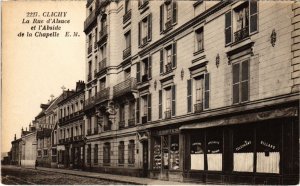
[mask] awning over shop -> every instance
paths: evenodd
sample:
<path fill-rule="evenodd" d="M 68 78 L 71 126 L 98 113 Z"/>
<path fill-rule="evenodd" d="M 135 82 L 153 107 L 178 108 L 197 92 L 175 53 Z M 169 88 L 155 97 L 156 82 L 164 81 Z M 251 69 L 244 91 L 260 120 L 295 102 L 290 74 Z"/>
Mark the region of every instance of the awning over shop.
<path fill-rule="evenodd" d="M 209 121 L 195 123 L 181 126 L 179 129 L 181 130 L 190 129 L 198 129 L 211 127 L 222 126 L 238 124 L 243 124 L 257 122 L 266 120 L 279 118 L 290 117 L 298 116 L 298 109 L 295 107 L 291 107 L 287 108 L 282 108 L 254 113 L 245 114 L 236 116 L 232 116 L 227 118 L 218 119 Z"/>

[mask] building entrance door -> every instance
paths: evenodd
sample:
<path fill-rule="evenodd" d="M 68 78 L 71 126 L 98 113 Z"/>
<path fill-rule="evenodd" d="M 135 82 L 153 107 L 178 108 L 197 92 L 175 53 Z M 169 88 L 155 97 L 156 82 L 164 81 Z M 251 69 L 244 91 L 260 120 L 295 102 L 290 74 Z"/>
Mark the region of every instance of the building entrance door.
<path fill-rule="evenodd" d="M 147 177 L 148 175 L 148 141 L 144 141 L 143 144 L 143 177 Z"/>

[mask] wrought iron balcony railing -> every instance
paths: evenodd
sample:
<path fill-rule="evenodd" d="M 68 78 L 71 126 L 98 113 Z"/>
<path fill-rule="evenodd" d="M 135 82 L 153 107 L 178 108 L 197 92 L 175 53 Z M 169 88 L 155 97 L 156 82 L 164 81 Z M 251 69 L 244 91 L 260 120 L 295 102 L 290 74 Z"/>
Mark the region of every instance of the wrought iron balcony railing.
<path fill-rule="evenodd" d="M 172 27 L 172 20 L 171 19 L 169 20 L 165 23 L 165 29 L 167 30 Z"/>
<path fill-rule="evenodd" d="M 234 34 L 235 42 L 236 42 L 240 41 L 248 37 L 249 35 L 249 27 L 247 26 L 243 28 L 238 31 L 237 30 Z"/>
<path fill-rule="evenodd" d="M 96 9 L 94 9 L 86 19 L 84 23 L 84 30 L 85 30 L 94 22 L 96 22 L 96 18 L 97 18 L 95 11 L 96 13 Z"/>
<path fill-rule="evenodd" d="M 103 131 L 107 131 L 111 130 L 111 125 L 107 124 L 105 125 L 104 125 L 103 129 L 105 130 Z"/>
<path fill-rule="evenodd" d="M 147 115 L 143 116 L 142 117 L 142 124 L 148 123 L 147 122 Z"/>
<path fill-rule="evenodd" d="M 91 97 L 86 100 L 85 101 L 84 108 L 87 109 L 88 109 L 94 106 L 95 102 L 95 97 L 93 97 L 95 96 Z"/>
<path fill-rule="evenodd" d="M 194 111 L 195 113 L 199 113 L 203 111 L 203 103 L 201 102 L 202 103 L 198 103 L 194 104 Z"/>
<path fill-rule="evenodd" d="M 88 81 L 91 81 L 92 77 L 92 74 L 90 72 L 88 75 Z"/>
<path fill-rule="evenodd" d="M 166 112 L 165 110 L 165 119 L 170 119 L 171 117 L 171 110 L 167 110 Z"/>
<path fill-rule="evenodd" d="M 83 135 L 79 135 L 74 137 L 74 141 L 79 141 L 83 140 Z"/>
<path fill-rule="evenodd" d="M 123 59 L 125 59 L 130 56 L 131 56 L 131 46 L 130 46 L 124 50 L 123 51 Z"/>
<path fill-rule="evenodd" d="M 121 121 L 119 121 L 119 129 L 125 128 L 125 120 Z"/>
<path fill-rule="evenodd" d="M 136 83 L 136 79 L 132 77 L 130 78 L 129 78 L 122 82 L 118 84 L 113 87 L 113 93 L 114 97 L 118 97 L 132 92 L 133 90 L 137 90 Z"/>
<path fill-rule="evenodd" d="M 99 91 L 98 93 L 97 91 L 96 98 L 96 103 L 100 103 L 101 102 L 109 99 L 109 95 L 110 87 L 108 87 L 104 89 Z"/>
<path fill-rule="evenodd" d="M 99 39 L 100 41 L 103 37 L 107 36 L 107 25 L 105 25 L 102 29 L 103 30 L 100 30 L 99 35 Z"/>
<path fill-rule="evenodd" d="M 166 73 L 168 73 L 172 71 L 172 63 L 168 63 L 165 65 L 166 71 Z"/>
<path fill-rule="evenodd" d="M 129 127 L 134 126 L 135 126 L 135 118 L 131 118 L 133 119 L 128 119 L 128 125 Z"/>
<path fill-rule="evenodd" d="M 98 72 L 99 72 L 104 69 L 105 69 L 107 64 L 106 63 L 106 58 L 103 59 L 103 60 L 98 63 L 99 68 Z"/>
<path fill-rule="evenodd" d="M 124 14 L 123 19 L 123 24 L 124 24 L 131 19 L 131 13 L 132 15 L 131 10 L 129 10 Z"/>

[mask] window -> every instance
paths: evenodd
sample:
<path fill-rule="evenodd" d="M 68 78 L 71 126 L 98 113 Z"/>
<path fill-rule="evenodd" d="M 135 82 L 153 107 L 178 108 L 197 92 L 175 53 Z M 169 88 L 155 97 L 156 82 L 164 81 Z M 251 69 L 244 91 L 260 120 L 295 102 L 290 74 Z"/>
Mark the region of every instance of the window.
<path fill-rule="evenodd" d="M 202 103 L 203 99 L 203 78 L 197 78 L 196 80 L 195 78 L 195 82 L 196 96 L 196 103 Z"/>
<path fill-rule="evenodd" d="M 256 0 L 252 0 L 254 1 L 248 1 L 244 3 L 237 7 L 232 11 L 225 13 L 225 44 L 228 44 L 232 42 L 236 42 L 240 41 L 248 37 L 249 35 L 258 31 L 258 5 Z M 232 32 L 234 32 L 234 41 L 233 41 L 232 36 Z"/>
<path fill-rule="evenodd" d="M 170 169 L 173 170 L 179 170 L 179 160 L 180 162 L 179 155 L 179 136 L 177 135 L 173 135 L 171 136 L 170 151 Z"/>
<path fill-rule="evenodd" d="M 135 115 L 135 101 L 133 100 L 129 102 L 129 119 L 134 119 Z"/>
<path fill-rule="evenodd" d="M 125 120 L 125 105 L 123 104 L 121 104 L 119 108 L 119 118 L 120 122 L 126 121 Z"/>
<path fill-rule="evenodd" d="M 167 87 L 164 89 L 163 90 L 165 91 L 159 90 L 159 118 L 162 118 L 162 110 L 164 110 L 164 118 L 167 119 L 171 118 L 171 116 L 175 116 L 176 112 L 176 87 L 174 84 L 173 86 Z"/>
<path fill-rule="evenodd" d="M 167 97 L 165 99 L 166 103 L 165 101 L 166 105 L 165 111 L 166 109 L 166 111 L 170 111 L 171 109 L 171 87 L 167 87 L 169 88 L 165 89 L 165 94 L 166 92 L 165 96 Z"/>
<path fill-rule="evenodd" d="M 100 79 L 100 91 L 105 89 L 106 79 L 107 78 L 104 78 Z"/>
<path fill-rule="evenodd" d="M 146 116 L 147 116 L 147 107 L 148 109 L 147 102 L 147 96 L 143 96 L 142 98 L 143 106 L 143 115 Z"/>
<path fill-rule="evenodd" d="M 191 170 L 204 170 L 204 135 L 201 131 L 201 133 L 191 135 L 190 140 L 190 165 Z"/>
<path fill-rule="evenodd" d="M 98 144 L 95 144 L 94 149 L 94 163 L 95 165 L 98 164 Z"/>
<path fill-rule="evenodd" d="M 87 151 L 87 164 L 91 164 L 91 144 L 88 144 Z"/>
<path fill-rule="evenodd" d="M 95 28 L 95 41 L 94 45 L 96 46 L 94 46 L 96 49 L 98 37 L 98 30 L 99 29 Z"/>
<path fill-rule="evenodd" d="M 135 162 L 135 142 L 134 140 L 130 140 L 128 146 L 128 164 L 134 164 Z"/>
<path fill-rule="evenodd" d="M 126 32 L 124 36 L 125 36 L 125 45 L 126 43 L 125 49 L 132 47 L 131 46 L 131 32 L 129 31 L 127 32 Z"/>
<path fill-rule="evenodd" d="M 110 144 L 111 143 L 108 142 L 104 143 L 103 150 L 103 163 L 109 164 L 110 162 Z"/>
<path fill-rule="evenodd" d="M 125 150 L 124 141 L 120 141 L 119 143 L 118 150 L 118 163 L 120 164 L 124 164 L 124 152 Z"/>
<path fill-rule="evenodd" d="M 212 129 L 214 130 L 209 130 L 207 133 L 206 141 L 207 151 L 207 170 L 216 171 L 222 171 L 222 163 L 223 145 L 223 134 L 221 129 Z"/>
<path fill-rule="evenodd" d="M 44 149 L 43 151 L 43 155 L 46 156 L 48 156 L 48 150 Z"/>
<path fill-rule="evenodd" d="M 136 76 L 138 84 L 140 82 L 144 83 L 142 82 L 148 82 L 149 78 L 150 80 L 152 76 L 152 57 L 150 56 L 145 58 L 140 62 L 137 62 L 137 69 Z"/>
<path fill-rule="evenodd" d="M 177 2 L 174 0 L 167 0 L 169 1 L 165 1 L 160 7 L 160 32 L 162 33 L 167 31 L 171 29 L 173 25 L 177 23 Z"/>
<path fill-rule="evenodd" d="M 200 51 L 204 49 L 204 45 L 203 32 L 203 28 L 199 28 L 201 29 L 196 30 L 195 34 L 196 36 L 196 51 Z"/>
<path fill-rule="evenodd" d="M 143 124 L 148 122 L 146 121 L 151 121 L 151 94 L 146 95 L 141 97 L 141 103 L 142 101 L 141 105 L 142 109 L 141 107 L 142 123 Z M 137 108 L 137 118 L 139 115 L 139 105 Z M 139 104 L 139 100 L 138 98 L 137 104 Z"/>
<path fill-rule="evenodd" d="M 100 57 L 101 55 L 101 60 L 105 59 L 106 57 L 106 45 L 103 45 L 100 49 L 100 55 L 101 53 Z"/>
<path fill-rule="evenodd" d="M 152 33 L 152 25 L 151 20 L 152 22 L 151 14 L 149 14 L 149 15 L 140 21 L 138 27 L 139 32 L 138 33 L 138 39 L 139 47 L 143 47 L 144 46 L 149 42 L 151 41 Z"/>
<path fill-rule="evenodd" d="M 90 60 L 88 63 L 88 79 L 91 79 L 92 66 L 92 62 Z"/>
<path fill-rule="evenodd" d="M 233 74 L 233 104 L 234 104 L 247 101 L 249 100 L 249 60 L 247 60 L 242 62 L 233 64 L 232 68 Z"/>
<path fill-rule="evenodd" d="M 176 60 L 177 62 L 176 55 L 177 57 L 176 53 L 177 49 L 176 48 L 176 42 L 174 42 L 174 43 L 160 50 L 160 72 L 162 75 L 165 71 L 165 73 L 172 72 L 173 68 L 177 67 L 176 66 Z"/>
<path fill-rule="evenodd" d="M 131 76 L 131 68 L 128 68 L 124 70 L 124 74 L 125 80 L 130 78 Z"/>
<path fill-rule="evenodd" d="M 38 150 L 38 155 L 39 157 L 42 156 L 42 151 L 40 150 Z"/>

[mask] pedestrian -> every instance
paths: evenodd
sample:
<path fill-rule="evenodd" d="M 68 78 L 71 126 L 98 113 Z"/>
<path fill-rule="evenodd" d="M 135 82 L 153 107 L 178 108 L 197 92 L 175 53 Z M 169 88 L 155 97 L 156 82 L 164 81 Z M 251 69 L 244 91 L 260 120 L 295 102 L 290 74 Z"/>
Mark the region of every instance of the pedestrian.
<path fill-rule="evenodd" d="M 37 159 L 35 162 L 35 169 L 37 169 L 38 163 Z"/>

